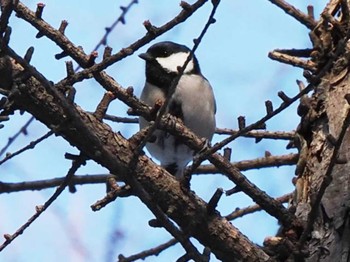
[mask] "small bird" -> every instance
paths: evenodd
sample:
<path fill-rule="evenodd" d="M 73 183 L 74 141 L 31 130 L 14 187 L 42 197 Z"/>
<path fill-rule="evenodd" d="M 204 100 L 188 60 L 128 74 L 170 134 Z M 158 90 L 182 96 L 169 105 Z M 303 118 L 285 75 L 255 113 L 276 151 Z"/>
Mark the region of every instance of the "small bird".
<path fill-rule="evenodd" d="M 182 120 L 185 126 L 192 130 L 196 135 L 210 142 L 213 136 L 216 125 L 215 120 L 216 104 L 212 88 L 209 82 L 201 73 L 199 65 L 195 56 L 193 55 L 177 84 L 176 88 L 169 101 L 166 112 Z M 167 96 L 170 87 L 173 80 L 179 75 L 178 68 L 183 66 L 190 52 L 189 48 L 183 45 L 168 41 L 153 44 L 146 52 L 138 56 L 146 61 L 146 82 L 140 98 L 144 102 L 150 106 L 153 107 L 157 101 L 164 102 Z M 188 163 L 192 160 L 194 152 L 177 138 L 164 131 L 158 129 L 153 133 L 154 139 L 146 143 L 146 147 L 152 156 L 159 160 L 162 166 L 170 173 L 180 179 L 182 178 L 184 170 Z M 139 124 L 141 129 L 145 127 L 150 123 L 140 116 Z"/>

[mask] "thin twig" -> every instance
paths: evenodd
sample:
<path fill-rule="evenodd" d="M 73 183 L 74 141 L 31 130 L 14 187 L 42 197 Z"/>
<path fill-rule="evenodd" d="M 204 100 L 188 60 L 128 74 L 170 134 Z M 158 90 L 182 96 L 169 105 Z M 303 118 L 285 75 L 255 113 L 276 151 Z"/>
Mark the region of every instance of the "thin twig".
<path fill-rule="evenodd" d="M 85 162 L 85 158 L 84 160 L 83 157 L 81 161 L 73 161 L 72 165 L 67 174 L 64 181 L 62 183 L 56 190 L 52 196 L 43 204 L 45 205 L 37 206 L 36 208 L 36 212 L 33 216 L 29 218 L 29 220 L 18 229 L 13 235 L 5 234 L 5 241 L 0 247 L 0 252 L 5 248 L 20 235 L 41 215 L 57 198 L 63 191 L 69 183 L 70 180 L 81 165 L 83 161 L 84 162 Z"/>
<path fill-rule="evenodd" d="M 114 122 L 121 123 L 133 123 L 135 124 L 139 122 L 138 118 L 122 117 L 115 116 L 107 114 L 105 114 L 104 119 L 107 120 Z"/>
<path fill-rule="evenodd" d="M 27 133 L 27 129 L 28 127 L 34 119 L 34 118 L 32 115 L 29 120 L 22 126 L 16 134 L 11 137 L 8 138 L 8 142 L 7 143 L 0 151 L 0 156 L 4 154 L 11 144 L 22 134 L 26 134 Z"/>
<path fill-rule="evenodd" d="M 1 165 L 7 161 L 20 154 L 26 151 L 27 150 L 35 148 L 35 146 L 52 135 L 54 132 L 50 130 L 50 131 L 46 133 L 46 134 L 39 138 L 33 141 L 32 141 L 26 146 L 15 152 L 10 154 L 6 154 L 5 158 L 1 160 L 0 161 L 0 165 Z"/>
<path fill-rule="evenodd" d="M 134 4 L 138 4 L 138 0 L 131 0 L 129 4 L 125 7 L 121 6 L 120 8 L 122 11 L 122 12 L 118 18 L 113 22 L 111 26 L 105 28 L 105 33 L 101 39 L 94 48 L 92 52 L 96 51 L 102 46 L 106 46 L 107 44 L 107 38 L 119 23 L 125 24 L 125 19 L 126 15 L 131 8 Z M 80 65 L 78 65 L 75 70 L 76 73 L 80 68 Z"/>
<path fill-rule="evenodd" d="M 98 211 L 104 207 L 111 202 L 112 202 L 118 197 L 127 197 L 133 195 L 131 187 L 127 185 L 124 186 L 115 188 L 108 192 L 104 198 L 100 200 L 96 201 L 97 202 L 90 206 L 93 211 Z"/>
<path fill-rule="evenodd" d="M 158 246 L 141 252 L 131 256 L 127 257 L 125 257 L 122 255 L 121 254 L 118 256 L 119 262 L 131 262 L 140 259 L 144 260 L 146 257 L 153 256 L 158 256 L 161 252 L 178 243 L 178 242 L 179 241 L 174 238 Z"/>
<path fill-rule="evenodd" d="M 255 212 L 263 210 L 259 205 L 255 204 L 244 208 L 238 209 L 227 215 L 224 217 L 228 220 L 233 220 L 237 218 L 242 217 L 245 215 L 254 213 Z M 293 193 L 289 193 L 275 199 L 279 202 L 281 203 L 285 203 L 289 201 L 289 200 L 293 195 Z"/>
<path fill-rule="evenodd" d="M 108 37 L 114 29 L 119 23 L 125 24 L 125 19 L 126 15 L 131 8 L 134 4 L 138 4 L 138 0 L 131 0 L 129 4 L 125 7 L 121 7 L 119 8 L 123 11 L 122 12 L 118 18 L 113 22 L 111 26 L 107 27 L 106 28 L 106 32 L 98 43 L 94 48 L 93 51 L 97 51 L 98 50 L 100 46 L 104 46 L 107 45 L 107 39 Z"/>

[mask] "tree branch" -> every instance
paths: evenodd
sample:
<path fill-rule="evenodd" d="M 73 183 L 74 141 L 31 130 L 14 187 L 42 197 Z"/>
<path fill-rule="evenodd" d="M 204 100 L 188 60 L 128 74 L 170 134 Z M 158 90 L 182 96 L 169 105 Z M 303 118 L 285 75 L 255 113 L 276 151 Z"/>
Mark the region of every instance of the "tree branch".
<path fill-rule="evenodd" d="M 36 213 L 12 235 L 6 234 L 5 235 L 5 241 L 0 247 L 0 252 L 5 248 L 14 240 L 26 230 L 44 211 L 52 204 L 68 185 L 70 180 L 74 175 L 77 170 L 82 164 L 82 162 L 85 162 L 85 158 L 80 161 L 73 161 L 72 165 L 67 174 L 64 180 L 60 186 L 56 190 L 54 194 L 46 201 L 44 205 L 38 206 L 36 208 Z"/>
<path fill-rule="evenodd" d="M 127 257 L 125 257 L 121 254 L 118 256 L 119 262 L 130 262 L 135 261 L 139 259 L 144 259 L 147 257 L 152 256 L 156 256 L 160 254 L 161 252 L 178 243 L 178 241 L 177 240 L 173 238 L 165 243 L 153 248 L 146 250 L 134 255 Z"/>
<path fill-rule="evenodd" d="M 313 18 L 308 15 L 305 14 L 298 9 L 283 0 L 269 0 L 271 3 L 276 5 L 286 12 L 287 14 L 291 15 L 291 16 L 311 30 L 314 29 L 317 23 L 316 22 Z"/>
<path fill-rule="evenodd" d="M 263 210 L 259 205 L 252 205 L 244 208 L 238 209 L 237 209 L 231 213 L 225 216 L 225 218 L 229 220 L 233 220 L 237 218 L 242 217 L 248 214 L 251 214 L 255 212 Z M 275 200 L 281 203 L 285 203 L 289 201 L 292 198 L 293 194 L 294 193 L 290 193 L 277 198 Z"/>
<path fill-rule="evenodd" d="M 134 154 L 134 149 L 127 140 L 118 133 L 114 133 L 109 126 L 101 122 L 92 115 L 87 113 L 76 107 L 59 92 L 51 86 L 49 82 L 31 67 L 22 59 L 12 53 L 11 54 L 26 70 L 40 80 L 40 83 L 33 78 L 29 78 L 24 85 L 18 85 L 19 91 L 13 97 L 16 103 L 49 127 L 55 127 L 55 133 L 64 137 L 69 143 L 73 144 L 85 155 L 110 170 L 110 172 L 119 176 L 134 189 L 135 184 L 133 179 L 141 183 L 143 188 L 152 196 L 152 200 L 173 220 L 178 224 L 185 233 L 197 238 L 204 246 L 208 246 L 217 257 L 224 261 L 231 261 L 233 256 L 238 261 L 256 261 L 267 260 L 268 256 L 258 247 L 252 243 L 225 219 L 215 213 L 209 216 L 206 212 L 206 203 L 190 191 L 184 191 L 176 180 L 164 170 L 156 165 L 145 156 L 139 156 L 133 177 L 128 176 L 129 163 Z M 150 209 L 152 203 L 139 196 Z"/>

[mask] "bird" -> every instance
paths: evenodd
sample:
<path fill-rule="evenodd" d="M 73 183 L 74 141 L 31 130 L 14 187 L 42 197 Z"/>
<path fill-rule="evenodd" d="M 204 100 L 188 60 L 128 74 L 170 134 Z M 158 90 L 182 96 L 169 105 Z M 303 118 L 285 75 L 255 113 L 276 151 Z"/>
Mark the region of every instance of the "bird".
<path fill-rule="evenodd" d="M 196 134 L 199 138 L 204 138 L 209 144 L 215 132 L 216 124 L 215 116 L 216 112 L 216 103 L 212 87 L 207 79 L 202 75 L 198 61 L 194 54 L 191 58 L 178 81 L 174 91 L 171 96 L 165 112 L 170 114 L 182 120 L 183 124 Z M 146 82 L 140 96 L 140 100 L 152 107 L 157 103 L 164 102 L 167 96 L 173 80 L 179 76 L 179 68 L 183 66 L 191 51 L 187 46 L 169 41 L 163 41 L 152 45 L 146 52 L 138 55 L 146 62 L 145 70 L 146 78 Z M 177 138 L 162 130 L 156 129 L 153 134 L 152 138 L 146 143 L 146 147 L 151 156 L 159 160 L 162 167 L 178 179 L 183 178 L 184 171 L 189 162 L 192 160 L 195 152 Z M 140 116 L 139 123 L 140 130 L 149 125 L 148 121 Z"/>

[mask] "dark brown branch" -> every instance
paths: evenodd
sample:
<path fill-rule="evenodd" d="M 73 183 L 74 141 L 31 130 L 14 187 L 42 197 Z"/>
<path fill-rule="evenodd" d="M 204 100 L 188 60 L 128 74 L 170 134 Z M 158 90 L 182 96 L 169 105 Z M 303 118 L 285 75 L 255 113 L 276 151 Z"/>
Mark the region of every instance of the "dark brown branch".
<path fill-rule="evenodd" d="M 225 191 L 221 188 L 218 188 L 215 192 L 214 194 L 209 201 L 207 207 L 207 213 L 210 214 L 214 213 L 218 203 L 221 197 L 224 192 Z"/>
<path fill-rule="evenodd" d="M 263 210 L 259 205 L 252 205 L 244 208 L 238 209 L 237 209 L 231 213 L 225 216 L 227 220 L 233 220 L 237 218 L 242 217 L 248 214 L 251 214 L 255 212 Z M 285 203 L 289 201 L 292 198 L 293 194 L 294 193 L 290 193 L 277 198 L 275 200 L 281 203 Z"/>
<path fill-rule="evenodd" d="M 107 110 L 109 105 L 115 98 L 115 97 L 112 92 L 109 92 L 109 91 L 105 93 L 102 99 L 98 105 L 94 113 L 95 117 L 101 121 L 105 117 L 106 113 Z"/>
<path fill-rule="evenodd" d="M 298 21 L 304 25 L 311 30 L 314 29 L 317 23 L 316 22 L 312 17 L 302 12 L 298 9 L 283 0 L 269 0 L 271 3 L 276 5 L 286 12 L 288 14 L 295 18 Z"/>
<path fill-rule="evenodd" d="M 66 20 L 62 20 L 60 26 L 58 30 L 61 34 L 64 34 L 65 32 L 65 30 L 68 25 L 68 21 Z"/>
<path fill-rule="evenodd" d="M 339 9 L 341 5 L 340 4 L 341 0 L 330 0 L 327 4 L 324 10 L 324 12 L 327 12 L 334 16 L 337 12 Z"/>
<path fill-rule="evenodd" d="M 271 101 L 270 100 L 266 100 L 268 101 L 265 101 L 266 113 L 269 114 L 273 112 L 273 105 Z"/>
<path fill-rule="evenodd" d="M 277 218 L 284 226 L 290 227 L 295 221 L 295 217 L 291 214 L 279 203 L 265 193 L 247 179 L 237 168 L 227 161 L 224 157 L 217 153 L 211 153 L 210 155 L 206 155 L 206 158 L 220 170 L 225 175 L 232 181 L 245 193 L 261 206 L 271 215 Z M 164 117 L 159 128 L 167 130 L 171 134 L 182 137 L 183 142 L 195 150 L 198 151 L 202 149 L 202 140 L 196 136 L 187 128 L 181 123 L 171 116 Z"/>
<path fill-rule="evenodd" d="M 8 25 L 9 19 L 13 10 L 13 0 L 2 0 L 1 3 L 1 7 L 0 26 L 0 36 L 2 36 L 5 32 L 6 29 Z"/>
<path fill-rule="evenodd" d="M 291 102 L 291 98 L 286 95 L 283 91 L 279 91 L 277 94 L 282 100 L 283 102 L 288 104 L 289 103 Z"/>
<path fill-rule="evenodd" d="M 308 16 L 314 20 L 315 20 L 314 9 L 315 8 L 311 5 L 308 5 L 307 8 L 307 12 Z"/>
<path fill-rule="evenodd" d="M 238 124 L 239 130 L 241 130 L 245 128 L 246 127 L 246 123 L 245 118 L 244 116 L 240 116 L 236 119 L 238 120 Z"/>
<path fill-rule="evenodd" d="M 35 13 L 35 17 L 39 19 L 43 18 L 42 17 L 42 14 L 45 6 L 46 5 L 42 3 L 38 3 L 37 6 L 36 12 Z"/>
<path fill-rule="evenodd" d="M 277 156 L 272 156 L 254 159 L 252 160 L 247 160 L 236 162 L 232 162 L 231 165 L 242 171 L 246 171 L 246 170 L 263 168 L 272 167 L 277 167 L 287 165 L 295 165 L 297 162 L 298 158 L 298 154 L 291 154 L 287 155 Z M 213 165 L 200 165 L 194 172 L 194 174 L 206 174 L 221 173 L 220 170 Z"/>
<path fill-rule="evenodd" d="M 140 259 L 144 259 L 147 257 L 152 256 L 156 256 L 160 254 L 161 252 L 178 243 L 178 241 L 177 240 L 173 238 L 167 242 L 156 247 L 152 248 L 148 250 L 143 251 L 137 254 L 127 257 L 125 257 L 122 255 L 121 254 L 118 256 L 119 262 L 130 262 L 135 261 Z"/>
<path fill-rule="evenodd" d="M 227 147 L 228 148 L 224 148 L 223 153 L 224 158 L 228 160 L 228 161 L 232 161 L 231 160 L 232 149 Z"/>
<path fill-rule="evenodd" d="M 246 137 L 256 138 L 263 139 L 276 139 L 287 140 L 291 140 L 295 137 L 295 133 L 294 131 L 290 132 L 282 131 L 273 131 L 257 130 L 253 130 L 245 133 L 239 136 Z M 238 130 L 229 129 L 225 128 L 216 128 L 216 134 L 225 135 L 236 135 L 241 132 Z"/>
<path fill-rule="evenodd" d="M 127 186 L 117 187 L 108 192 L 106 196 L 102 199 L 97 201 L 97 202 L 90 206 L 93 211 L 98 211 L 102 208 L 106 206 L 108 204 L 116 200 L 117 197 L 127 197 L 133 195 L 132 190 L 130 186 L 126 185 Z"/>

